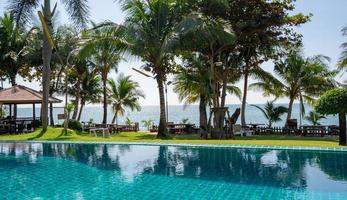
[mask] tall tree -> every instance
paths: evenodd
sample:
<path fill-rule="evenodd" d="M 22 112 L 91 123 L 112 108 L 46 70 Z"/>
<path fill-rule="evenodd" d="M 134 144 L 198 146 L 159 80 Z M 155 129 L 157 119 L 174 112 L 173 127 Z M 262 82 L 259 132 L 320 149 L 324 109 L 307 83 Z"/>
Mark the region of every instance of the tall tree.
<path fill-rule="evenodd" d="M 160 117 L 158 131 L 158 136 L 166 136 L 167 129 L 166 126 L 166 116 L 164 90 L 164 85 L 166 81 L 167 75 L 170 71 L 172 64 L 174 60 L 169 47 L 170 45 L 170 40 L 173 36 L 174 30 L 177 23 L 181 17 L 178 11 L 179 5 L 175 0 L 124 0 L 122 4 L 122 9 L 128 14 L 125 23 L 127 30 L 127 34 L 130 45 L 130 50 L 132 54 L 140 58 L 144 63 L 144 67 L 147 71 L 151 71 L 155 76 L 159 91 L 160 109 Z"/>
<path fill-rule="evenodd" d="M 328 69 L 327 57 L 321 56 L 315 56 L 311 58 L 305 58 L 301 53 L 296 50 L 290 52 L 287 57 L 275 63 L 274 72 L 276 77 L 273 76 L 264 78 L 259 82 L 251 84 L 250 88 L 263 90 L 265 95 L 273 95 L 277 97 L 288 97 L 289 99 L 287 122 L 292 116 L 293 104 L 295 100 L 299 100 L 301 109 L 303 115 L 305 111 L 304 102 L 313 103 L 315 97 L 317 97 L 328 89 L 334 86 L 334 77 L 337 73 Z"/>
<path fill-rule="evenodd" d="M 8 8 L 13 15 L 18 25 L 19 24 L 25 24 L 30 21 L 34 11 L 38 8 L 42 1 L 41 9 L 43 10 L 39 11 L 39 16 L 42 23 L 43 30 L 42 57 L 43 63 L 42 86 L 43 97 L 42 106 L 42 126 L 44 133 L 47 129 L 48 123 L 48 106 L 49 92 L 51 69 L 50 64 L 52 55 L 52 51 L 54 47 L 51 37 L 52 33 L 53 27 L 52 19 L 55 13 L 58 4 L 56 3 L 52 9 L 50 0 L 8 0 Z M 88 21 L 88 15 L 89 9 L 87 5 L 87 0 L 63 0 L 62 2 L 65 6 L 71 19 L 75 25 L 81 27 L 85 26 Z"/>
<path fill-rule="evenodd" d="M 102 123 L 106 125 L 107 123 L 107 108 L 108 104 L 107 85 L 108 75 L 112 69 L 113 70 L 118 71 L 118 65 L 121 60 L 123 55 L 128 47 L 128 43 L 124 39 L 124 29 L 120 26 L 110 23 L 102 23 L 87 31 L 83 37 L 85 40 L 81 52 L 81 57 L 90 57 L 90 61 L 92 62 L 95 67 L 95 70 L 100 73 L 102 79 L 103 95 L 103 118 Z"/>
<path fill-rule="evenodd" d="M 190 104 L 194 103 L 199 102 L 200 126 L 207 128 L 207 116 L 206 107 L 212 105 L 212 89 L 210 84 L 209 69 L 208 63 L 206 58 L 201 54 L 189 54 L 189 55 L 182 57 L 183 61 L 182 67 L 175 73 L 174 92 L 178 93 L 179 100 L 186 104 Z M 227 91 L 231 94 L 233 94 L 240 98 L 241 96 L 241 90 L 237 87 L 232 84 L 240 77 L 234 77 L 228 81 L 227 87 Z"/>
<path fill-rule="evenodd" d="M 78 115 L 77 120 L 80 121 L 82 113 L 84 106 L 88 103 L 97 103 L 101 102 L 101 98 L 100 97 L 102 93 L 101 80 L 99 73 L 95 72 L 96 71 L 92 69 L 88 69 L 82 74 L 81 79 L 81 85 L 80 94 L 81 104 L 80 106 Z"/>
<path fill-rule="evenodd" d="M 2 71 L 4 76 L 9 80 L 12 86 L 16 85 L 16 77 L 21 71 L 25 71 L 26 67 L 30 65 L 31 54 L 31 46 L 35 39 L 35 28 L 28 31 L 22 26 L 16 23 L 12 15 L 5 13 L 3 17 L 0 17 L 0 55 L 1 53 L 0 62 L 0 67 Z M 26 78 L 24 73 L 20 75 L 22 75 Z"/>
<path fill-rule="evenodd" d="M 118 117 L 124 115 L 125 111 L 126 108 L 130 108 L 133 112 L 135 110 L 140 111 L 141 107 L 139 101 L 140 98 L 144 98 L 145 96 L 143 92 L 140 88 L 137 82 L 131 80 L 131 76 L 125 76 L 121 72 L 116 81 L 112 80 L 114 79 L 108 80 L 108 86 L 109 84 L 108 91 L 110 104 L 112 105 L 113 113 L 114 111 L 114 116 L 112 120 L 112 123 L 118 123 Z"/>
<path fill-rule="evenodd" d="M 245 116 L 249 75 L 254 68 L 260 68 L 261 64 L 269 59 L 274 58 L 276 59 L 279 54 L 281 54 L 280 47 L 283 45 L 287 45 L 300 43 L 300 38 L 301 36 L 293 31 L 293 27 L 304 23 L 309 20 L 309 16 L 306 16 L 300 13 L 292 15 L 291 13 L 295 9 L 294 0 L 282 1 L 248 0 L 227 0 L 227 13 L 223 13 L 221 17 L 227 20 L 236 37 L 235 45 L 230 50 L 233 54 L 234 65 L 237 65 L 242 70 L 244 78 L 241 114 L 241 122 L 244 126 L 246 122 Z"/>

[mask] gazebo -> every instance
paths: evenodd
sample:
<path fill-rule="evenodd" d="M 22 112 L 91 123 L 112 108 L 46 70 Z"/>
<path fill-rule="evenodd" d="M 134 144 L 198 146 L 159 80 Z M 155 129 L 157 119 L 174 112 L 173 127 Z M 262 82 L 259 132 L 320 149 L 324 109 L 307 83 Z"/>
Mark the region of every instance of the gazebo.
<path fill-rule="evenodd" d="M 33 130 L 35 130 L 35 122 L 36 118 L 35 113 L 35 104 L 42 104 L 42 94 L 38 91 L 32 89 L 25 86 L 20 85 L 16 85 L 9 88 L 4 89 L 0 91 L 0 105 L 9 105 L 9 116 L 4 120 L 2 126 L 6 126 L 7 130 L 11 133 L 14 129 L 15 132 L 20 129 L 16 126 L 22 126 L 23 128 L 25 122 L 30 125 L 31 125 Z M 13 108 L 14 105 L 22 105 L 24 104 L 32 104 L 33 108 L 32 116 L 32 120 L 31 117 L 19 119 Z M 60 103 L 63 101 L 53 97 L 49 97 L 49 103 Z"/>

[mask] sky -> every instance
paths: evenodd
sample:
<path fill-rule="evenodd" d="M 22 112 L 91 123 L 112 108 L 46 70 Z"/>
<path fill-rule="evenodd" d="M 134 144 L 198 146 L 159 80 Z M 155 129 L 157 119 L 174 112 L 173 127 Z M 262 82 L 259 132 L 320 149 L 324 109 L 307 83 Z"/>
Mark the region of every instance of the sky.
<path fill-rule="evenodd" d="M 297 0 L 294 13 L 301 12 L 305 14 L 313 14 L 311 21 L 297 28 L 297 32 L 303 34 L 304 52 L 306 56 L 310 56 L 322 54 L 331 58 L 330 68 L 336 69 L 339 56 L 341 51 L 340 46 L 342 43 L 347 41 L 347 37 L 342 37 L 341 29 L 347 25 L 347 15 L 345 11 L 347 7 L 347 0 Z M 134 58 L 128 58 L 127 61 L 124 61 L 119 64 L 119 73 L 123 73 L 132 76 L 133 80 L 137 81 L 146 95 L 146 99 L 141 99 L 141 105 L 159 105 L 159 98 L 157 86 L 155 80 L 144 76 L 132 70 L 132 68 L 141 68 L 141 61 Z M 113 0 L 89 0 L 89 4 L 91 13 L 91 18 L 93 22 L 101 22 L 105 20 L 109 20 L 118 23 L 122 23 L 126 15 L 122 12 L 119 4 Z M 274 98 L 263 97 L 262 93 L 258 91 L 249 91 L 247 103 L 257 104 L 264 103 L 268 100 L 272 100 Z M 58 23 L 62 25 L 68 23 L 68 16 L 64 10 L 64 5 L 58 2 Z M 172 86 L 168 86 L 168 99 L 169 105 L 178 105 L 182 104 L 178 99 L 176 94 L 172 90 Z M 226 103 L 231 104 L 239 104 L 240 100 L 235 97 L 228 95 Z M 0 13 L 6 12 L 6 0 L 0 0 Z M 272 73 L 273 68 L 272 64 L 264 64 L 264 69 Z M 39 83 L 30 83 L 29 86 L 35 89 L 40 89 Z M 110 78 L 117 78 L 116 72 L 110 72 Z M 287 99 L 284 98 L 277 101 L 279 103 L 288 103 Z M 18 83 L 27 85 L 29 84 L 25 82 L 20 78 L 18 78 Z M 242 88 L 242 81 L 236 85 Z M 254 79 L 249 82 L 254 82 Z"/>

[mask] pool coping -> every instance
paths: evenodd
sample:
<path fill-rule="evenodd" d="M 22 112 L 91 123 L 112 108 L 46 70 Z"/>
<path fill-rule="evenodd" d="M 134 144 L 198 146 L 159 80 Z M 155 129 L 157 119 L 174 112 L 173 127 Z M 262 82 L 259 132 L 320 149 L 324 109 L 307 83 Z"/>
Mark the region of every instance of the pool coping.
<path fill-rule="evenodd" d="M 201 147 L 208 148 L 228 148 L 255 149 L 259 149 L 282 150 L 289 150 L 312 151 L 328 151 L 343 152 L 347 152 L 347 147 L 316 147 L 294 146 L 287 146 L 265 145 L 252 145 L 230 144 L 203 144 L 181 143 L 176 143 L 154 142 L 103 142 L 81 141 L 52 141 L 30 140 L 31 141 L 26 140 L 20 141 L 22 140 L 0 140 L 0 143 L 35 143 L 58 144 L 94 144 L 117 145 L 135 145 L 158 146 L 162 146 L 185 147 L 193 147 L 197 148 Z"/>

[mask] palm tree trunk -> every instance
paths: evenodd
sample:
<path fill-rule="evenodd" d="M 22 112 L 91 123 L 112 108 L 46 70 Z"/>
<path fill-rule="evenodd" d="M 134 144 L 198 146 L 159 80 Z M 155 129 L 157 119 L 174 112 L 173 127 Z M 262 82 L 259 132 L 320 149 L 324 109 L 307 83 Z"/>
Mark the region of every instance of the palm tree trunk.
<path fill-rule="evenodd" d="M 54 116 L 53 109 L 53 105 L 54 104 L 50 103 L 50 108 L 49 106 L 50 112 L 50 125 L 53 126 L 54 126 L 54 121 L 53 114 Z"/>
<path fill-rule="evenodd" d="M 103 120 L 102 122 L 105 126 L 107 123 L 107 77 L 103 76 L 103 81 L 102 79 L 103 83 Z"/>
<path fill-rule="evenodd" d="M 81 103 L 81 104 L 78 115 L 77 120 L 80 121 L 82 112 L 85 105 L 85 102 L 82 98 Z"/>
<path fill-rule="evenodd" d="M 75 105 L 73 113 L 72 118 L 73 119 L 75 120 L 77 117 L 78 112 L 79 108 L 80 96 L 81 87 L 80 89 L 81 82 L 80 78 L 77 78 L 76 88 L 77 90 L 76 92 Z"/>
<path fill-rule="evenodd" d="M 117 118 L 117 114 L 114 114 L 114 116 L 112 120 L 112 124 L 114 124 Z"/>
<path fill-rule="evenodd" d="M 10 81 L 12 86 L 16 86 L 17 85 L 16 82 L 16 75 L 12 75 L 11 77 L 10 75 Z M 13 113 L 14 118 L 18 117 L 17 116 L 17 104 L 14 104 L 13 107 L 14 112 Z"/>
<path fill-rule="evenodd" d="M 205 97 L 204 95 L 200 95 L 199 111 L 200 115 L 200 127 L 203 127 L 205 131 L 206 129 L 207 131 L 207 119 L 206 104 Z"/>
<path fill-rule="evenodd" d="M 293 97 L 290 97 L 290 101 L 288 107 L 287 117 L 285 126 L 287 126 L 288 122 L 291 118 L 292 112 L 293 107 L 294 99 Z"/>
<path fill-rule="evenodd" d="M 158 129 L 158 137 L 165 137 L 167 132 L 167 124 L 166 119 L 165 102 L 164 92 L 163 81 L 163 74 L 159 73 L 158 73 L 157 77 L 157 81 L 159 93 L 160 101 L 160 117 Z"/>
<path fill-rule="evenodd" d="M 243 93 L 241 109 L 241 125 L 244 126 L 246 125 L 245 113 L 246 107 L 247 98 L 248 82 L 248 71 L 246 68 L 244 75 L 244 82 Z"/>
<path fill-rule="evenodd" d="M 339 132 L 340 130 L 339 137 L 339 145 L 341 145 L 345 146 L 346 144 L 346 113 L 340 113 L 339 116 L 339 125 L 340 129 Z"/>
<path fill-rule="evenodd" d="M 227 74 L 226 70 L 224 70 L 223 77 L 222 88 L 221 103 L 221 107 L 225 107 L 226 92 L 227 90 Z"/>
<path fill-rule="evenodd" d="M 51 70 L 50 65 L 52 53 L 52 47 L 50 46 L 48 38 L 46 34 L 44 34 L 43 39 L 42 57 L 43 61 L 42 83 L 42 114 L 42 126 L 43 132 L 47 131 L 48 123 L 48 113 L 49 93 L 50 80 Z M 50 0 L 44 0 L 43 13 L 44 17 L 50 33 L 52 32 L 51 11 Z"/>

